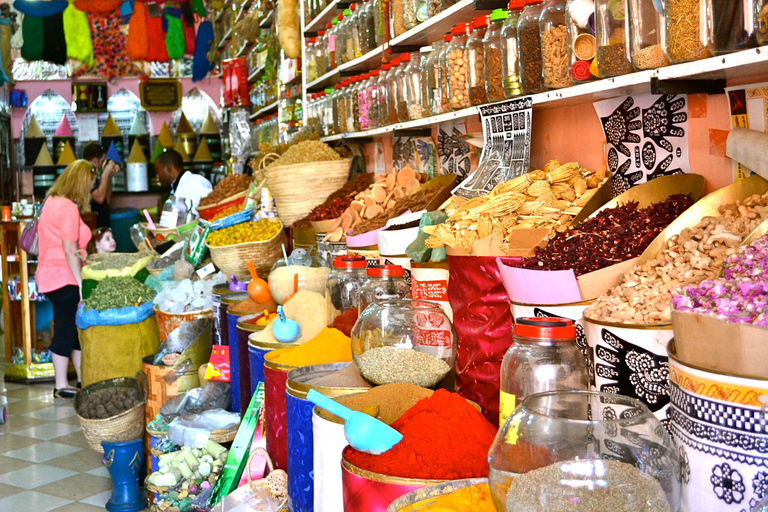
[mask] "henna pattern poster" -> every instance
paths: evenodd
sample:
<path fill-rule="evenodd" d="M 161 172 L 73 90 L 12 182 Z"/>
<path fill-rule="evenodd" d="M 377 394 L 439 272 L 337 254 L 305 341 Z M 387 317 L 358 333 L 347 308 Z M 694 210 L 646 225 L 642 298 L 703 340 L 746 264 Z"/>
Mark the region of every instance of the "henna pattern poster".
<path fill-rule="evenodd" d="M 594 106 L 603 128 L 607 144 L 607 165 L 613 176 L 613 195 L 616 196 L 634 186 L 660 176 L 679 174 L 690 172 L 688 148 L 688 104 L 686 95 L 660 95 L 644 94 L 611 99 L 597 102 Z"/>

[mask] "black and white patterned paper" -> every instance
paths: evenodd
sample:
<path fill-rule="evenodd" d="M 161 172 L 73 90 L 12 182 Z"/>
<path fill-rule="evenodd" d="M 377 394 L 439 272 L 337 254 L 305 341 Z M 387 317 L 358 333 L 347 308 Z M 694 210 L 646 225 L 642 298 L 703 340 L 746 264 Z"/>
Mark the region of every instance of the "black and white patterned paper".
<path fill-rule="evenodd" d="M 471 165 L 471 148 L 466 139 L 466 128 L 463 121 L 459 122 L 450 121 L 438 125 L 438 136 L 437 151 L 439 158 L 439 170 L 440 174 L 457 174 L 457 181 L 461 181 L 470 173 Z"/>
<path fill-rule="evenodd" d="M 644 94 L 611 99 L 597 102 L 594 106 L 603 128 L 607 144 L 607 165 L 613 176 L 613 195 L 616 196 L 634 186 L 660 176 L 686 173 L 690 171 L 688 151 L 688 104 L 686 95 L 662 95 Z"/>

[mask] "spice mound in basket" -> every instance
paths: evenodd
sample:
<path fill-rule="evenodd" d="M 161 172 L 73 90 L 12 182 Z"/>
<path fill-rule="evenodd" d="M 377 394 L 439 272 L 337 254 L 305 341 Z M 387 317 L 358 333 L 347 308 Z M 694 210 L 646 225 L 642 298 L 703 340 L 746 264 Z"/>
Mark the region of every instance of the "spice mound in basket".
<path fill-rule="evenodd" d="M 215 231 L 209 235 L 206 241 L 211 246 L 216 247 L 232 245 L 248 242 L 258 242 L 268 240 L 275 236 L 282 228 L 280 223 L 276 221 L 267 219 L 263 219 L 255 222 L 244 222 L 230 227 Z"/>
<path fill-rule="evenodd" d="M 344 451 L 344 459 L 361 469 L 390 476 L 419 479 L 450 480 L 488 476 L 489 471 L 487 455 L 497 430 L 488 420 L 460 395 L 443 390 L 437 390 L 429 397 L 422 399 L 391 425 L 404 436 L 402 441 L 386 452 L 380 455 L 367 454 L 348 447 Z"/>
<path fill-rule="evenodd" d="M 133 307 L 146 302 L 152 302 L 155 297 L 156 292 L 132 277 L 108 277 L 101 281 L 88 299 L 83 300 L 84 308 L 102 311 L 115 308 L 116 309 L 124 307 Z"/>
<path fill-rule="evenodd" d="M 222 179 L 214 188 L 212 192 L 200 200 L 199 206 L 203 207 L 219 203 L 227 198 L 245 191 L 248 189 L 253 180 L 250 176 L 243 174 L 231 174 Z"/>
<path fill-rule="evenodd" d="M 87 395 L 79 405 L 78 412 L 83 418 L 90 419 L 106 419 L 117 415 L 134 407 L 142 403 L 142 398 L 138 389 L 132 388 L 110 388 L 97 393 Z"/>

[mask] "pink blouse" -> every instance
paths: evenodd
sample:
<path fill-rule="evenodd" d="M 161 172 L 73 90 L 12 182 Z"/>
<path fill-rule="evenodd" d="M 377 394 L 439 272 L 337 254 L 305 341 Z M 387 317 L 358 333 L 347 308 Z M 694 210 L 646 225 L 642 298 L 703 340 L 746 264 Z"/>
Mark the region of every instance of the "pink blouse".
<path fill-rule="evenodd" d="M 42 210 L 38 224 L 38 236 L 39 254 L 36 275 L 38 290 L 42 293 L 53 291 L 68 285 L 78 285 L 76 280 L 68 264 L 63 245 L 63 241 L 77 241 L 78 249 L 86 249 L 87 245 L 91 238 L 91 232 L 87 225 L 82 221 L 77 205 L 71 200 L 61 197 L 49 197 L 46 201 Z"/>

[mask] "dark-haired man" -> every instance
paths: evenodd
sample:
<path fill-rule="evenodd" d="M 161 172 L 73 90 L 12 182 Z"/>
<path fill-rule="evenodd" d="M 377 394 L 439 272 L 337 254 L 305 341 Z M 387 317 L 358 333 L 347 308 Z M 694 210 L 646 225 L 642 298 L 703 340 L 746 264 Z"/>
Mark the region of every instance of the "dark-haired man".
<path fill-rule="evenodd" d="M 201 199 L 211 193 L 213 187 L 209 181 L 204 177 L 183 169 L 183 160 L 180 154 L 173 149 L 169 149 L 159 155 L 155 162 L 155 167 L 157 174 L 159 180 L 164 187 L 170 186 L 171 190 L 171 194 L 178 198 L 183 198 L 188 205 L 191 201 L 192 208 L 195 213 Z"/>
<path fill-rule="evenodd" d="M 97 179 L 91 192 L 91 211 L 97 214 L 96 227 L 109 227 L 110 223 L 110 213 L 109 204 L 111 200 L 112 192 L 112 177 L 120 171 L 120 166 L 116 163 L 111 161 L 107 162 L 105 150 L 98 144 L 94 143 L 90 143 L 85 148 L 83 154 L 83 159 L 90 161 L 101 174 Z"/>

